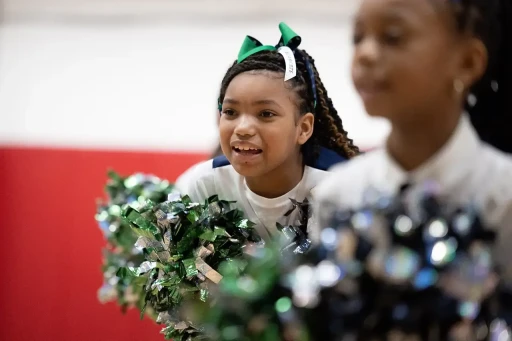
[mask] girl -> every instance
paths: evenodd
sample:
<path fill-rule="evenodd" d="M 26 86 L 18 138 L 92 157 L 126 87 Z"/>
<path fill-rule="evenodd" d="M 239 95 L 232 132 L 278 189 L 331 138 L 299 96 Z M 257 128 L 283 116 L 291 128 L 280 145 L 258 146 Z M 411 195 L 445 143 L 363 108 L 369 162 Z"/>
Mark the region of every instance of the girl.
<path fill-rule="evenodd" d="M 290 211 L 294 207 L 290 198 L 302 202 L 325 175 L 328 167 L 358 154 L 358 150 L 349 138 L 320 78 L 313 59 L 303 50 L 297 48 L 301 40 L 289 27 L 281 22 L 280 27 L 282 37 L 278 46 L 264 46 L 252 37 L 246 37 L 237 60 L 227 72 L 222 81 L 219 98 L 220 119 L 219 123 L 220 143 L 224 155 L 194 166 L 177 180 L 176 189 L 183 194 L 187 194 L 195 201 L 203 201 L 214 194 L 225 200 L 236 201 L 236 205 L 245 212 L 248 219 L 256 223 L 257 230 L 262 238 L 267 239 L 277 231 L 276 222 L 285 225 L 295 224 L 299 216 L 298 210 Z"/>
<path fill-rule="evenodd" d="M 504 19 L 510 12 L 510 2 L 492 0 L 363 0 L 355 19 L 352 73 L 353 81 L 369 115 L 388 118 L 392 127 L 385 148 L 371 152 L 343 165 L 334 167 L 332 175 L 317 188 L 317 198 L 322 205 L 329 203 L 349 208 L 355 208 L 363 203 L 365 190 L 371 187 L 387 194 L 394 194 L 405 183 L 422 183 L 431 179 L 440 185 L 440 195 L 453 205 L 463 205 L 471 201 L 478 205 L 487 224 L 500 229 L 499 259 L 506 261 L 508 257 L 505 251 L 512 237 L 512 158 L 481 141 L 463 110 L 465 99 L 470 93 L 470 88 L 492 69 L 504 69 L 499 65 L 488 64 L 488 60 L 499 62 L 499 58 L 489 54 L 492 48 L 487 38 L 495 39 L 497 28 L 501 28 L 501 43 L 511 43 L 512 36 L 505 37 L 505 29 L 510 30 L 510 21 Z M 490 80 L 485 86 L 500 93 L 499 97 L 510 96 L 510 73 L 507 77 L 500 75 L 499 84 Z M 489 103 L 483 94 L 490 92 L 484 90 L 476 102 Z M 512 62 L 503 58 L 501 62 Z"/>

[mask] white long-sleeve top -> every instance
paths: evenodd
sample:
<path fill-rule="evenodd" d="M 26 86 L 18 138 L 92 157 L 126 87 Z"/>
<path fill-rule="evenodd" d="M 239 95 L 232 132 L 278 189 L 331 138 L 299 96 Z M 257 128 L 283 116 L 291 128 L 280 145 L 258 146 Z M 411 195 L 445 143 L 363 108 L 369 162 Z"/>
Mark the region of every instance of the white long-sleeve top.
<path fill-rule="evenodd" d="M 439 184 L 441 198 L 454 206 L 473 204 L 479 209 L 484 223 L 498 232 L 497 244 L 494 251 L 498 262 L 507 266 L 507 282 L 512 283 L 512 255 L 512 157 L 481 141 L 466 115 L 462 115 L 456 130 L 444 147 L 426 162 L 415 170 L 408 172 L 401 168 L 384 148 L 373 151 L 332 168 L 328 178 L 316 187 L 316 197 L 315 214 L 319 214 L 321 209 L 329 203 L 341 208 L 349 208 L 356 209 L 363 204 L 363 195 L 368 188 L 373 188 L 384 194 L 394 195 L 404 183 L 422 184 L 429 180 Z"/>

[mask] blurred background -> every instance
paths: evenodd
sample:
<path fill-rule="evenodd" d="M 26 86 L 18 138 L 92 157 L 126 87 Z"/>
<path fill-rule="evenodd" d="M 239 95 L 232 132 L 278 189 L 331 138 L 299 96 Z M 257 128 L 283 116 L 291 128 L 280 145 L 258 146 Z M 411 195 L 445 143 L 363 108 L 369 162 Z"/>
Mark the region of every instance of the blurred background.
<path fill-rule="evenodd" d="M 0 341 L 43 340 L 105 341 L 128 340 L 162 340 L 158 326 L 147 320 L 141 321 L 134 310 L 123 316 L 115 304 L 102 305 L 98 302 L 97 291 L 102 282 L 101 249 L 105 242 L 94 220 L 96 198 L 102 197 L 107 168 L 112 168 L 125 175 L 138 171 L 152 173 L 172 181 L 191 165 L 206 158 L 216 147 L 216 99 L 221 78 L 236 56 L 245 35 L 253 35 L 264 43 L 275 44 L 279 38 L 278 23 L 285 20 L 303 39 L 302 47 L 314 57 L 322 79 L 350 135 L 361 148 L 368 149 L 380 145 L 389 128 L 384 122 L 367 117 L 351 85 L 349 69 L 351 54 L 351 17 L 357 5 L 356 0 L 0 0 L 0 242 L 0 256 L 4 266 L 0 280 Z"/>

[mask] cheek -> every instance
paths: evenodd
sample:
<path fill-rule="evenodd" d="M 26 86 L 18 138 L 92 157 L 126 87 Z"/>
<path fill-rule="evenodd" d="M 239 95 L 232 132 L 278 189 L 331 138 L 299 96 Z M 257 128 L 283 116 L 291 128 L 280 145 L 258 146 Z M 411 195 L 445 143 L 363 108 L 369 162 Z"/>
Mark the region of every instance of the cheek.
<path fill-rule="evenodd" d="M 449 57 L 442 51 L 448 48 L 440 44 L 435 44 L 419 43 L 413 45 L 403 53 L 390 53 L 390 59 L 394 60 L 393 68 L 396 73 L 396 86 L 400 86 L 404 89 L 420 94 L 418 90 L 422 92 L 442 86 L 444 87 L 447 79 L 451 77 L 452 71 L 450 66 Z"/>
<path fill-rule="evenodd" d="M 351 75 L 352 80 L 354 80 L 354 77 L 356 68 L 360 67 L 361 62 L 358 58 L 355 51 L 354 52 L 352 56 L 350 67 Z"/>
<path fill-rule="evenodd" d="M 418 101 L 423 98 L 427 100 L 434 100 L 433 96 L 441 96 L 447 92 L 447 87 L 450 83 L 450 78 L 449 71 L 446 70 L 446 63 L 442 61 L 437 61 L 435 57 L 429 60 L 428 58 L 403 60 L 399 66 L 397 66 L 393 75 L 393 87 L 396 92 L 399 93 L 405 102 Z"/>
<path fill-rule="evenodd" d="M 268 157 L 273 159 L 280 160 L 287 158 L 294 150 L 297 144 L 296 139 L 296 130 L 294 125 L 288 124 L 290 125 L 276 125 L 267 129 L 261 131 L 261 137 L 264 142 L 266 147 L 270 152 L 268 155 Z"/>
<path fill-rule="evenodd" d="M 222 147 L 227 146 L 229 147 L 233 130 L 233 124 L 230 122 L 221 118 L 219 122 L 219 127 L 218 125 L 219 131 L 219 137 L 221 145 Z"/>

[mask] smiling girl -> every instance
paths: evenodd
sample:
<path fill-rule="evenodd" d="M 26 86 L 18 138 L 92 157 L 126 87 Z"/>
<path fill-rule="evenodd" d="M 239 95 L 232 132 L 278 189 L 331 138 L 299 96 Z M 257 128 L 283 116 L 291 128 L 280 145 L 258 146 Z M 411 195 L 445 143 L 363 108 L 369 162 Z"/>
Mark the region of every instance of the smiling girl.
<path fill-rule="evenodd" d="M 285 225 L 294 224 L 299 216 L 298 210 L 288 213 L 293 207 L 291 199 L 301 201 L 314 196 L 314 187 L 326 176 L 328 167 L 357 155 L 359 151 L 349 138 L 320 78 L 312 57 L 298 48 L 301 38 L 282 22 L 280 28 L 282 35 L 280 43 L 276 46 L 264 46 L 252 37 L 246 37 L 237 60 L 227 72 L 222 81 L 219 98 L 220 121 L 219 126 L 220 143 L 224 155 L 195 166 L 178 179 L 176 186 L 180 193 L 187 194 L 195 201 L 202 201 L 213 195 L 218 195 L 221 199 L 236 201 L 236 205 L 246 213 L 247 218 L 256 223 L 259 234 L 266 239 L 277 232 L 276 222 Z"/>

